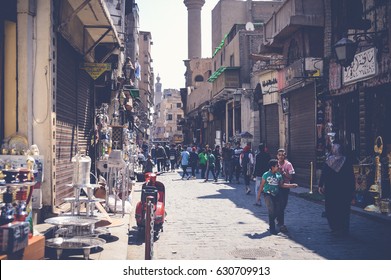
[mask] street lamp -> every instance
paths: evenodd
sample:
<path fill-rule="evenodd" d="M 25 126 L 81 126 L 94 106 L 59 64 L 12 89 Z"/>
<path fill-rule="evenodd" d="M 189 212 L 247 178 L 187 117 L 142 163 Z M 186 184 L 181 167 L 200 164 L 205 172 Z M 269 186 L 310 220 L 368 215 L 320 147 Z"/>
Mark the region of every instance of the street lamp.
<path fill-rule="evenodd" d="M 334 46 L 335 51 L 337 58 L 338 63 L 343 66 L 346 67 L 350 66 L 353 61 L 356 52 L 357 46 L 357 44 L 351 40 L 347 38 L 343 38 L 337 42 Z"/>
<path fill-rule="evenodd" d="M 241 100 L 242 93 L 242 89 L 236 89 L 234 93 L 233 94 L 233 98 L 234 102 L 240 102 Z"/>

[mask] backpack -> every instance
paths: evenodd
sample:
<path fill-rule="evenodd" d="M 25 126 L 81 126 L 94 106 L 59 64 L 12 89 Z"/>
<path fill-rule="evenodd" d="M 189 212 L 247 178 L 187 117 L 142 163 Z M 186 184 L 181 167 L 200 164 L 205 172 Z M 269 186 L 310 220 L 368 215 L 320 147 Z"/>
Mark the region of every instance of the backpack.
<path fill-rule="evenodd" d="M 251 175 L 252 173 L 252 169 L 253 167 L 250 161 L 249 156 L 250 152 L 246 152 L 244 153 L 243 154 L 242 163 L 242 167 L 245 167 L 246 165 L 247 174 L 245 175 Z"/>

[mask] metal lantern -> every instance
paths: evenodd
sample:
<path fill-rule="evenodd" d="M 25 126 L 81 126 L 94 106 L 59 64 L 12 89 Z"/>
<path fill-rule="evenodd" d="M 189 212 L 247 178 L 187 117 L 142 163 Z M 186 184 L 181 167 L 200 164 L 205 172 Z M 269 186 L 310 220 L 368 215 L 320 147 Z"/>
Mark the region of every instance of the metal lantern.
<path fill-rule="evenodd" d="M 350 66 L 352 62 L 353 62 L 357 47 L 357 44 L 351 40 L 347 38 L 343 38 L 337 42 L 334 46 L 335 51 L 337 58 L 339 64 L 345 67 L 346 67 Z"/>

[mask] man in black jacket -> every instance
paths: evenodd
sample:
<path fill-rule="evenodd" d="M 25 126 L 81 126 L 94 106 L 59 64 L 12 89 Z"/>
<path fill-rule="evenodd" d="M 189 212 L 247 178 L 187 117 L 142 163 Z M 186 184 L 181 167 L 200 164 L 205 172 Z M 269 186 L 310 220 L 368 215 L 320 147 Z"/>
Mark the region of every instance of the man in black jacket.
<path fill-rule="evenodd" d="M 156 151 L 157 165 L 158 172 L 162 171 L 160 170 L 164 171 L 165 165 L 165 164 L 167 157 L 164 147 L 159 143 Z"/>
<path fill-rule="evenodd" d="M 256 195 L 255 201 L 255 205 L 260 206 L 261 206 L 261 201 L 257 202 L 257 196 L 258 190 L 260 186 L 262 178 L 262 176 L 269 168 L 269 161 L 271 158 L 270 154 L 265 151 L 265 147 L 264 143 L 260 143 L 258 147 L 259 147 L 259 151 L 255 158 L 255 165 L 253 173 L 253 177 L 257 178 L 256 179 L 255 184 L 255 197 Z"/>

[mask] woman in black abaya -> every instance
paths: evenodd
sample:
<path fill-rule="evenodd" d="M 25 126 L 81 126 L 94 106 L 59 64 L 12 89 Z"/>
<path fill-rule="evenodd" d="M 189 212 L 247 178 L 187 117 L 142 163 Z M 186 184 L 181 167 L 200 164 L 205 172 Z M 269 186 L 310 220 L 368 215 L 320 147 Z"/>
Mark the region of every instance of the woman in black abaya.
<path fill-rule="evenodd" d="M 349 233 L 350 207 L 354 189 L 354 175 L 352 166 L 342 152 L 342 147 L 338 144 L 333 144 L 331 150 L 331 154 L 327 159 L 322 170 L 322 172 L 319 184 L 319 192 L 325 195 L 325 211 L 331 231 L 338 235 L 346 235 Z"/>

